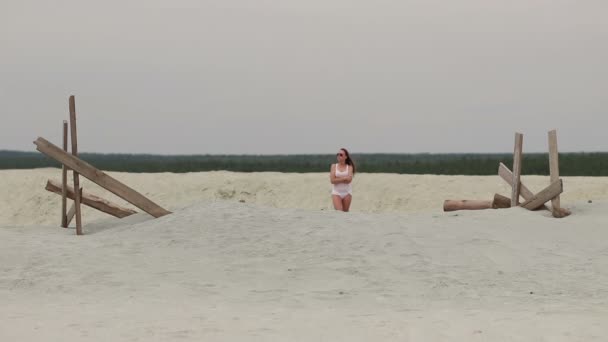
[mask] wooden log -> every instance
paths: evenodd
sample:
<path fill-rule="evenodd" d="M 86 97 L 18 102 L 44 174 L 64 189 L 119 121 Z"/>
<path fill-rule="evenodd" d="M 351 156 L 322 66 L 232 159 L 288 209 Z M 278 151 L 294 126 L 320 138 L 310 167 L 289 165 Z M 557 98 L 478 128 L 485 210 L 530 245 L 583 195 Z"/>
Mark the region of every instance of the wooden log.
<path fill-rule="evenodd" d="M 69 226 L 75 215 L 75 202 L 72 202 L 72 204 L 66 216 L 67 218 L 67 225 Z M 81 186 L 80 190 L 82 196 L 82 194 L 83 188 Z"/>
<path fill-rule="evenodd" d="M 67 200 L 66 196 L 67 192 L 67 169 L 65 165 L 62 165 L 62 196 L 61 227 L 68 228 L 67 215 Z M 63 150 L 67 152 L 68 150 L 68 124 L 65 119 L 63 122 Z"/>
<path fill-rule="evenodd" d="M 73 95 L 69 99 L 70 124 L 71 134 L 71 140 L 72 156 L 78 156 L 77 139 L 76 113 L 75 108 L 75 99 Z M 75 193 L 74 202 L 75 206 L 76 230 L 77 235 L 82 235 L 83 233 L 82 229 L 81 210 L 80 204 L 81 202 L 80 193 L 79 191 Z M 73 170 L 73 177 L 74 189 L 80 189 L 79 180 L 79 173 L 75 170 Z"/>
<path fill-rule="evenodd" d="M 143 211 L 144 211 L 155 217 L 159 217 L 172 213 L 164 209 L 141 194 L 124 184 L 101 171 L 77 157 L 64 152 L 55 145 L 43 138 L 39 137 L 34 143 L 40 152 L 76 171 L 88 179 L 132 204 Z"/>
<path fill-rule="evenodd" d="M 563 192 L 563 183 L 561 179 L 557 180 L 559 181 L 554 182 L 550 185 L 531 198 L 520 205 L 525 208 L 530 210 L 534 210 L 540 207 L 545 203 Z"/>
<path fill-rule="evenodd" d="M 550 182 L 553 183 L 559 179 L 559 165 L 558 156 L 557 139 L 557 135 L 556 130 L 552 130 L 548 132 L 549 157 L 550 173 Z M 560 211 L 560 196 L 557 196 L 551 200 L 552 208 L 552 212 L 554 217 L 563 217 Z"/>
<path fill-rule="evenodd" d="M 490 209 L 509 208 L 511 203 L 510 198 L 503 196 L 499 194 L 495 194 L 493 201 L 485 200 L 445 200 L 443 206 L 443 210 L 447 212 L 449 211 L 464 210 L 475 210 Z"/>
<path fill-rule="evenodd" d="M 120 206 L 121 205 L 116 204 L 102 198 L 89 193 L 82 192 L 81 197 L 82 201 L 81 203 L 88 206 L 103 212 L 107 213 L 116 217 L 121 218 L 129 216 L 136 213 L 134 210 Z M 45 189 L 49 191 L 54 193 L 61 194 L 61 189 L 60 184 L 51 180 L 48 180 Z M 74 199 L 74 189 L 71 187 L 67 187 L 67 195 L 69 199 Z"/>
<path fill-rule="evenodd" d="M 511 201 L 509 197 L 503 196 L 499 194 L 495 194 L 492 203 L 492 208 L 497 209 L 506 208 L 510 208 L 511 206 Z"/>
<path fill-rule="evenodd" d="M 502 179 L 506 181 L 508 185 L 513 186 L 513 173 L 509 170 L 507 166 L 502 163 L 499 163 L 498 174 Z M 534 193 L 531 191 L 520 181 L 520 195 L 526 200 L 530 199 L 530 198 L 534 197 Z M 549 208 L 545 206 L 544 209 L 549 210 Z"/>
<path fill-rule="evenodd" d="M 523 134 L 519 133 L 515 133 L 515 139 L 513 159 L 513 179 L 511 201 L 511 206 L 516 206 L 519 204 L 520 188 L 520 182 L 521 168 L 522 156 L 523 138 Z"/>
<path fill-rule="evenodd" d="M 447 212 L 451 211 L 462 210 L 473 210 L 492 209 L 492 201 L 486 200 L 445 200 L 443 206 L 443 210 Z"/>

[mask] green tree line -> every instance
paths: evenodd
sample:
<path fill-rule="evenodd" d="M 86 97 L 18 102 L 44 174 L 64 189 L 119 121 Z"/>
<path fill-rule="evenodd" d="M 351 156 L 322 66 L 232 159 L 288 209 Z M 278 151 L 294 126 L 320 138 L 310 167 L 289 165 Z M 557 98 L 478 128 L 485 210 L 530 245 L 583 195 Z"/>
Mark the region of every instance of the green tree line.
<path fill-rule="evenodd" d="M 183 155 L 115 154 L 81 153 L 79 157 L 102 170 L 130 172 L 171 172 L 178 173 L 223 170 L 239 172 L 261 172 L 266 171 L 303 173 L 312 172 L 327 172 L 331 163 L 335 163 L 335 156 L 318 154 L 308 155 Z M 502 162 L 511 168 L 512 162 L 512 154 L 352 154 L 359 172 L 378 173 L 420 174 L 465 175 L 497 175 L 498 162 Z M 608 176 L 608 152 L 594 152 L 592 153 L 561 153 L 559 157 L 561 176 Z M 60 167 L 59 163 L 37 152 L 4 151 L 0 150 L 0 169 L 25 169 L 49 167 Z M 521 173 L 529 175 L 547 175 L 549 171 L 548 153 L 529 153 L 524 155 Z"/>

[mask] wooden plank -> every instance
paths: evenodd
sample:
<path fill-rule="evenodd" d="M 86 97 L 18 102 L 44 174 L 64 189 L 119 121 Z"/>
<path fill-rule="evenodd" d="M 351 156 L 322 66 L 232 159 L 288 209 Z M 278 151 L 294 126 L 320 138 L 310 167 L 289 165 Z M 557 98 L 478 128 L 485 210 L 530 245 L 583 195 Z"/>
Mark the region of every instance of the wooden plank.
<path fill-rule="evenodd" d="M 120 206 L 121 205 L 116 204 L 102 198 L 89 193 L 82 192 L 81 195 L 82 202 L 81 203 L 88 206 L 119 218 L 126 217 L 136 213 L 134 210 Z M 61 194 L 62 190 L 60 184 L 49 179 L 45 188 L 48 191 Z M 71 187 L 67 187 L 67 197 L 74 200 L 74 189 Z"/>
<path fill-rule="evenodd" d="M 522 156 L 523 138 L 523 134 L 519 133 L 515 133 L 515 140 L 513 158 L 513 181 L 512 185 L 511 206 L 516 206 L 519 204 L 520 188 L 520 182 L 521 168 Z"/>
<path fill-rule="evenodd" d="M 508 185 L 512 187 L 513 185 L 513 174 L 509 168 L 505 165 L 503 163 L 499 163 L 498 175 L 504 180 L 506 181 Z M 520 195 L 526 200 L 534 196 L 534 193 L 527 188 L 520 180 Z"/>
<path fill-rule="evenodd" d="M 62 164 L 62 198 L 61 221 L 61 227 L 68 228 L 67 215 L 67 200 L 66 196 L 67 192 L 67 173 L 68 171 L 66 166 Z M 63 122 L 63 150 L 67 152 L 68 150 L 68 124 L 65 119 Z"/>
<path fill-rule="evenodd" d="M 563 183 L 561 179 L 557 180 L 559 181 L 554 182 L 546 188 L 541 191 L 533 197 L 527 200 L 520 205 L 523 207 L 530 210 L 534 210 L 540 207 L 545 203 L 563 192 Z"/>
<path fill-rule="evenodd" d="M 550 173 L 550 182 L 553 183 L 559 179 L 559 165 L 558 156 L 557 139 L 557 135 L 556 130 L 552 130 L 548 132 L 549 157 Z M 553 216 L 556 217 L 563 217 L 560 211 L 560 196 L 557 196 L 551 200 Z"/>
<path fill-rule="evenodd" d="M 100 186 L 132 204 L 143 211 L 144 211 L 155 217 L 159 217 L 172 213 L 164 209 L 141 194 L 82 160 L 77 157 L 64 152 L 55 145 L 43 138 L 39 137 L 34 143 L 37 147 L 37 150 L 72 169 Z"/>
<path fill-rule="evenodd" d="M 76 114 L 75 107 L 75 99 L 73 95 L 69 99 L 70 124 L 71 136 L 71 140 L 72 156 L 78 156 L 77 139 Z M 77 191 L 74 200 L 75 205 L 76 231 L 77 235 L 83 235 L 82 229 L 81 210 L 80 204 L 81 200 L 79 191 L 78 193 Z M 79 175 L 77 171 L 73 169 L 73 177 L 74 189 L 80 189 L 79 180 Z"/>

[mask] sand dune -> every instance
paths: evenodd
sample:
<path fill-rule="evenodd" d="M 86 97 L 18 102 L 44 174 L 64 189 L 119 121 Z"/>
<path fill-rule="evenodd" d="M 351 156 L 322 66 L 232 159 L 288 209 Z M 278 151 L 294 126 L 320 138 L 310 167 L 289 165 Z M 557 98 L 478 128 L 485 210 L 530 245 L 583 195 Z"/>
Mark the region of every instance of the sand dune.
<path fill-rule="evenodd" d="M 327 173 L 290 174 L 269 172 L 259 173 L 239 173 L 220 171 L 182 174 L 165 173 L 141 174 L 109 172 L 109 174 L 139 191 L 166 208 L 172 210 L 203 200 L 209 201 L 222 200 L 250 203 L 279 208 L 295 208 L 317 210 L 331 210 L 330 189 Z M 436 212 L 441 209 L 444 199 L 491 199 L 495 192 L 510 195 L 511 189 L 497 176 L 454 176 L 375 174 L 358 174 L 353 184 L 354 196 L 352 211 L 372 213 L 401 212 Z M 44 190 L 47 178 L 60 181 L 61 173 L 58 169 L 48 169 L 0 171 L 0 193 L 6 194 L 0 197 L 0 226 L 37 224 L 58 225 L 60 221 L 60 197 Z M 562 196 L 565 207 L 569 202 L 608 199 L 608 177 L 564 177 L 564 192 Z M 131 205 L 84 178 L 81 183 L 86 190 L 123 205 Z M 539 191 L 549 184 L 548 177 L 538 176 L 527 176 L 522 179 L 532 191 Z M 84 207 L 83 220 L 89 221 L 105 218 L 106 214 Z"/>
<path fill-rule="evenodd" d="M 223 172 L 188 174 L 113 174 L 175 212 L 155 220 L 143 213 L 120 220 L 90 211 L 85 211 L 85 236 L 75 237 L 73 229 L 58 228 L 59 196 L 43 191 L 45 179 L 59 175 L 57 170 L 0 171 L 1 210 L 0 241 L 0 340 L 5 341 L 402 341 L 604 341 L 608 335 L 608 232 L 608 202 L 605 178 L 566 178 L 563 202 L 575 214 L 563 219 L 554 219 L 542 213 L 513 209 L 444 213 L 439 210 L 444 198 L 487 198 L 503 186 L 497 177 L 457 177 L 360 174 L 355 181 L 356 205 L 348 215 L 329 209 L 327 178 L 324 174 L 289 175 L 274 173 L 242 174 Z M 526 177 L 525 181 L 535 190 L 547 183 L 546 177 Z M 89 191 L 104 194 L 86 182 Z"/>

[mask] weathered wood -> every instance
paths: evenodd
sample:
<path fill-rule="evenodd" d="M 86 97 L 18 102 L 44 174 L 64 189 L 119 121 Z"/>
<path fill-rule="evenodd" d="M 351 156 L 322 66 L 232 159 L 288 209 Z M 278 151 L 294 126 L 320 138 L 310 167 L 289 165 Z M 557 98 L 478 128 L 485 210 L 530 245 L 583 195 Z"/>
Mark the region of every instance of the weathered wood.
<path fill-rule="evenodd" d="M 101 171 L 84 161 L 63 151 L 55 145 L 43 138 L 39 137 L 34 143 L 37 147 L 37 150 L 57 161 L 76 171 L 80 174 L 107 190 L 153 216 L 158 217 L 172 213 L 164 209 L 141 194 L 124 184 Z"/>
<path fill-rule="evenodd" d="M 67 225 L 69 226 L 75 215 L 75 202 L 72 202 L 71 206 L 66 216 L 67 220 Z M 81 186 L 80 191 L 80 192 L 82 196 L 83 189 Z"/>
<path fill-rule="evenodd" d="M 557 139 L 557 135 L 556 130 L 552 130 L 548 132 L 549 157 L 550 173 L 550 182 L 553 183 L 559 179 L 559 165 L 558 156 Z M 560 211 L 560 196 L 557 196 L 551 200 L 552 208 L 552 212 L 554 217 L 563 217 Z"/>
<path fill-rule="evenodd" d="M 515 133 L 515 140 L 513 158 L 513 181 L 512 185 L 511 206 L 516 206 L 519 204 L 520 188 L 520 182 L 521 168 L 522 156 L 523 138 L 523 134 L 519 133 Z"/>
<path fill-rule="evenodd" d="M 511 201 L 509 197 L 503 196 L 499 194 L 495 194 L 492 203 L 492 208 L 497 209 L 506 208 L 510 208 L 511 206 Z"/>
<path fill-rule="evenodd" d="M 530 210 L 534 210 L 540 207 L 545 203 L 563 192 L 563 183 L 561 179 L 557 180 L 559 181 L 554 182 L 550 185 L 531 198 L 527 200 L 521 204 L 522 207 Z"/>
<path fill-rule="evenodd" d="M 77 139 L 76 113 L 75 108 L 75 99 L 73 95 L 69 99 L 70 124 L 71 136 L 71 140 L 72 156 L 78 156 Z M 75 208 L 76 228 L 76 232 L 78 236 L 83 234 L 82 230 L 81 209 L 80 204 L 81 202 L 80 193 L 76 192 L 74 198 Z M 74 189 L 80 189 L 79 180 L 79 173 L 75 170 L 73 170 L 73 177 Z"/>
<path fill-rule="evenodd" d="M 507 166 L 502 163 L 499 163 L 498 174 L 502 179 L 506 181 L 509 186 L 513 186 L 513 175 Z M 530 198 L 534 197 L 534 193 L 531 191 L 520 181 L 520 195 L 526 200 L 530 199 Z M 545 206 L 544 209 L 549 210 L 549 208 Z"/>
<path fill-rule="evenodd" d="M 502 163 L 500 162 L 498 172 L 499 176 L 504 180 L 511 186 L 512 180 L 512 174 L 510 170 Z M 522 183 L 520 183 L 521 191 L 521 195 L 526 201 L 534 197 L 534 194 Z M 565 217 L 571 214 L 571 211 L 565 208 L 559 208 L 559 212 L 557 217 Z M 542 206 L 537 209 L 551 210 L 545 205 Z"/>
<path fill-rule="evenodd" d="M 447 212 L 449 211 L 466 210 L 477 210 L 490 209 L 509 208 L 511 203 L 510 198 L 503 196 L 499 194 L 495 194 L 493 201 L 485 200 L 445 200 L 443 206 L 443 210 Z"/>
<path fill-rule="evenodd" d="M 486 200 L 445 200 L 443 206 L 443 210 L 447 212 L 449 211 L 464 210 L 471 210 L 492 209 L 492 201 Z"/>
<path fill-rule="evenodd" d="M 62 165 L 62 198 L 61 221 L 61 226 L 65 228 L 69 227 L 68 226 L 67 217 L 67 200 L 66 196 L 67 192 L 66 188 L 67 186 L 67 169 L 65 165 Z M 67 152 L 68 150 L 68 124 L 65 119 L 63 122 L 63 150 Z"/>
<path fill-rule="evenodd" d="M 81 203 L 88 206 L 119 218 L 126 217 L 136 213 L 133 209 L 126 208 L 97 196 L 89 193 L 82 192 L 81 197 L 82 201 Z M 45 189 L 53 193 L 61 194 L 61 188 L 59 183 L 48 179 Z M 74 200 L 74 189 L 71 187 L 67 187 L 67 197 Z"/>
<path fill-rule="evenodd" d="M 69 225 L 73 219 L 75 214 L 75 204 L 76 203 L 72 202 L 71 206 L 66 215 L 67 223 L 68 227 Z"/>

